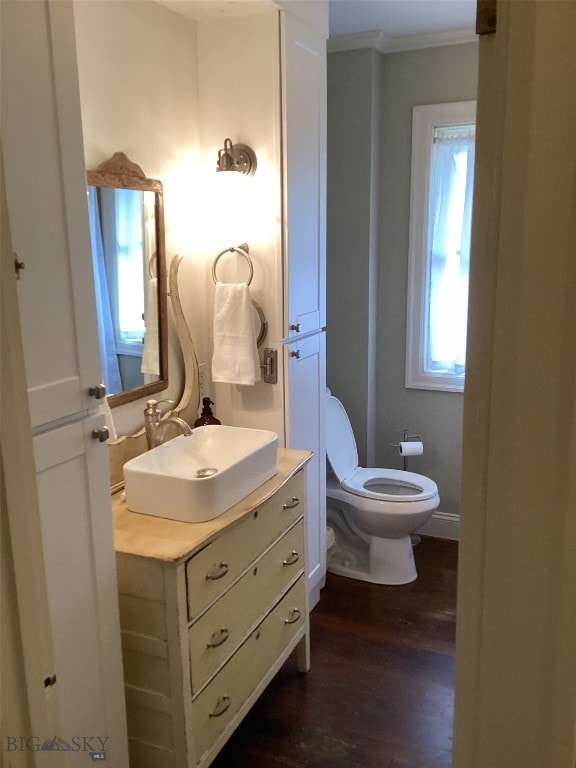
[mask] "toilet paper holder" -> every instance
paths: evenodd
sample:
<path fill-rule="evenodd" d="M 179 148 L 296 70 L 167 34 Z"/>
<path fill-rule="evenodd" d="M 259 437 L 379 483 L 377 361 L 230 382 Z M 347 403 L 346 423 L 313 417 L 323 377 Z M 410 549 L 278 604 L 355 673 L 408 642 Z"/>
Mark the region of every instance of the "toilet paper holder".
<path fill-rule="evenodd" d="M 399 444 L 388 444 L 392 447 L 398 448 L 400 454 L 403 458 L 403 468 L 405 472 L 407 468 L 407 456 L 402 454 L 402 444 L 408 442 L 419 442 L 423 445 L 423 441 L 421 436 L 417 434 L 410 435 L 408 430 L 404 430 L 402 440 Z"/>

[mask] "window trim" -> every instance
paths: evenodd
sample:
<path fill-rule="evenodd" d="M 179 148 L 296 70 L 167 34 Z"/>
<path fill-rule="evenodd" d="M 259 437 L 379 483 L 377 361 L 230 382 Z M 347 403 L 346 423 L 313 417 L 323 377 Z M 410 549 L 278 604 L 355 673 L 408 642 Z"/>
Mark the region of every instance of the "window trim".
<path fill-rule="evenodd" d="M 429 196 L 431 155 L 435 127 L 472 123 L 476 122 L 476 100 L 417 106 L 413 107 L 409 242 L 405 387 L 411 389 L 419 389 L 464 392 L 465 375 L 428 372 L 424 369 L 425 313 L 428 273 L 429 229 Z"/>

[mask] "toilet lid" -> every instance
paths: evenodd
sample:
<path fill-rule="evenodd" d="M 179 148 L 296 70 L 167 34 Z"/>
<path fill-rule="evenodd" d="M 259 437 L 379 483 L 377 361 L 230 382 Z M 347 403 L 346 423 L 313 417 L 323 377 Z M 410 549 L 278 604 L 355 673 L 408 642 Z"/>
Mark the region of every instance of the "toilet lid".
<path fill-rule="evenodd" d="M 326 453 L 331 466 L 340 483 L 358 467 L 358 457 L 357 448 L 351 424 L 342 403 L 333 396 L 328 396 L 326 404 Z"/>

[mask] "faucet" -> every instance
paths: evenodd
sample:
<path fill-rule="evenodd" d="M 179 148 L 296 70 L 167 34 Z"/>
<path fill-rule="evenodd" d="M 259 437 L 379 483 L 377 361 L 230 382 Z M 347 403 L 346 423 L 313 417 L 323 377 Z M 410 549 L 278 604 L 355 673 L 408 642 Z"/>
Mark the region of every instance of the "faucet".
<path fill-rule="evenodd" d="M 145 429 L 148 447 L 149 450 L 161 444 L 164 440 L 166 428 L 169 424 L 174 424 L 178 426 L 183 435 L 190 436 L 194 433 L 191 428 L 182 418 L 175 416 L 171 416 L 161 421 L 161 414 L 159 406 L 160 402 L 172 403 L 174 401 L 166 400 L 162 401 L 148 400 L 144 411 Z"/>

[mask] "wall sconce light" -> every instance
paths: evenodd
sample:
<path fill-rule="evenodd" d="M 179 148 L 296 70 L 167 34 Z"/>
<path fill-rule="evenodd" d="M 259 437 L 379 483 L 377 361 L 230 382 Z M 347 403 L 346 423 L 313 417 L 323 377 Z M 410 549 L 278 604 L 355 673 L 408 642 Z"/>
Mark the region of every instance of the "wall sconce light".
<path fill-rule="evenodd" d="M 236 171 L 249 176 L 254 175 L 257 165 L 257 159 L 255 153 L 249 146 L 242 144 L 233 144 L 230 138 L 226 138 L 224 142 L 224 147 L 218 151 L 217 172 L 226 171 Z"/>

